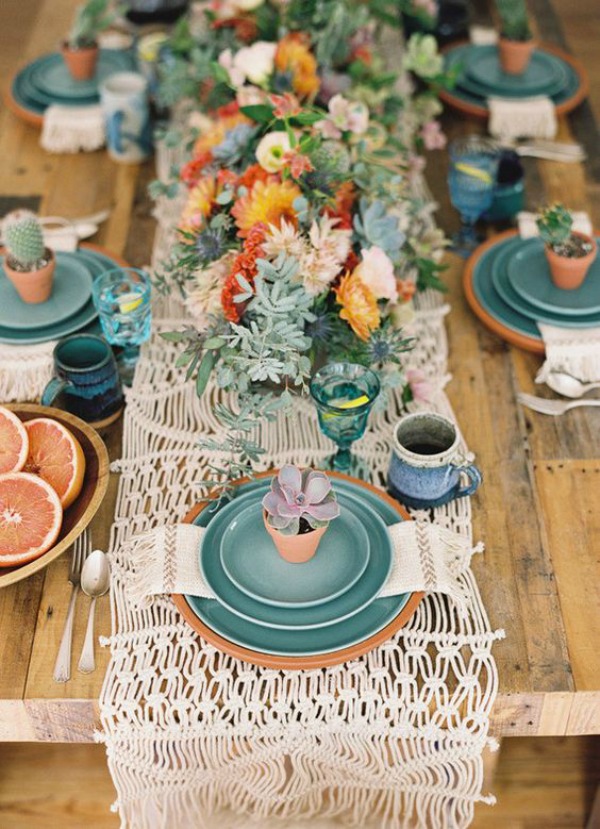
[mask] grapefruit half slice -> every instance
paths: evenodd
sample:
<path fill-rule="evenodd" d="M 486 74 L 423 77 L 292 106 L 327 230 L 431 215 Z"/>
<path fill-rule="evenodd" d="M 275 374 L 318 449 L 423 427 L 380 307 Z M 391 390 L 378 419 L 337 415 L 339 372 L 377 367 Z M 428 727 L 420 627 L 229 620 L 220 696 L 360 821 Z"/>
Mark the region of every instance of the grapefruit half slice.
<path fill-rule="evenodd" d="M 14 413 L 4 407 L 0 407 L 0 474 L 19 471 L 23 468 L 27 459 L 29 448 L 29 441 L 27 432 L 24 425 Z"/>
<path fill-rule="evenodd" d="M 83 484 L 85 469 L 85 457 L 80 444 L 67 428 L 55 420 L 48 418 L 35 418 L 24 423 L 29 439 L 29 451 L 24 471 L 38 475 L 50 484 L 59 496 L 63 509 L 67 509 L 79 495 Z"/>
<path fill-rule="evenodd" d="M 50 485 L 40 477 L 32 474 L 18 472 L 0 475 L 0 567 L 6 567 L 20 565 L 37 558 L 51 548 L 59 535 L 62 523 L 62 509 L 58 495 Z"/>

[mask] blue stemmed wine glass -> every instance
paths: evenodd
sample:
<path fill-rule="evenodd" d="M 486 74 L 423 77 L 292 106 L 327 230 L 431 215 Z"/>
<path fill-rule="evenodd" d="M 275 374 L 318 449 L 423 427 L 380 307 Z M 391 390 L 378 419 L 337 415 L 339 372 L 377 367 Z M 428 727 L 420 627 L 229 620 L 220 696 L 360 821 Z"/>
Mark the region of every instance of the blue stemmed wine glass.
<path fill-rule="evenodd" d="M 481 241 L 476 232 L 475 223 L 492 205 L 499 156 L 497 146 L 491 141 L 476 135 L 472 135 L 452 141 L 449 148 L 450 164 L 448 178 L 450 200 L 461 216 L 461 229 L 453 238 L 453 250 L 463 257 L 468 257 Z"/>
<path fill-rule="evenodd" d="M 121 347 L 122 351 L 118 354 L 117 359 L 122 380 L 126 385 L 131 385 L 136 362 L 139 356 L 140 345 L 149 339 L 151 331 L 151 284 L 149 276 L 142 270 L 126 267 L 120 267 L 107 271 L 96 279 L 93 286 L 93 299 L 98 312 L 103 333 L 107 341 L 112 345 Z"/>
<path fill-rule="evenodd" d="M 370 410 L 380 391 L 380 383 L 376 373 L 361 365 L 341 362 L 326 365 L 313 376 L 310 385 L 310 393 L 316 405 L 319 423 L 322 432 L 338 445 L 337 453 L 326 461 L 327 467 L 348 474 L 359 466 L 350 450 L 351 444 L 364 435 Z"/>

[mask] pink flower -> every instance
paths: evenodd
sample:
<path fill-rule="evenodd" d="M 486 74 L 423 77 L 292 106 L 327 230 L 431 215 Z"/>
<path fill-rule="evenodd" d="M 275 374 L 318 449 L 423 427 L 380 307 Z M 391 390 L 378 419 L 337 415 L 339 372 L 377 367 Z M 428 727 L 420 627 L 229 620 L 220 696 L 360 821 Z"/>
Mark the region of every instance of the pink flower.
<path fill-rule="evenodd" d="M 313 165 L 308 156 L 301 154 L 294 148 L 286 153 L 283 160 L 289 167 L 292 178 L 297 179 L 305 172 L 309 172 L 314 169 Z"/>
<path fill-rule="evenodd" d="M 362 261 L 356 266 L 354 273 L 366 287 L 370 289 L 376 299 L 385 299 L 395 302 L 398 296 L 393 262 L 381 248 L 374 246 L 361 252 Z"/>
<path fill-rule="evenodd" d="M 273 113 L 275 117 L 280 118 L 290 117 L 298 114 L 301 112 L 301 108 L 297 98 L 291 93 L 287 92 L 282 95 L 271 94 L 269 97 L 270 102 L 274 105 L 274 109 Z"/>
<path fill-rule="evenodd" d="M 406 372 L 406 379 L 410 388 L 412 396 L 414 401 L 426 403 L 430 401 L 432 390 L 431 384 L 428 382 L 424 373 L 421 369 L 408 369 Z"/>
<path fill-rule="evenodd" d="M 422 11 L 430 17 L 436 19 L 438 13 L 436 1 L 434 0 L 413 0 L 413 4 L 415 9 Z"/>
<path fill-rule="evenodd" d="M 329 113 L 327 119 L 318 123 L 317 126 L 326 138 L 339 139 L 344 131 L 349 131 L 358 135 L 364 134 L 367 130 L 369 125 L 369 111 L 364 103 L 349 101 L 339 93 L 331 98 L 328 105 Z"/>
<path fill-rule="evenodd" d="M 427 150 L 433 150 L 442 149 L 446 146 L 447 140 L 438 121 L 433 120 L 424 124 L 421 130 L 421 137 Z"/>

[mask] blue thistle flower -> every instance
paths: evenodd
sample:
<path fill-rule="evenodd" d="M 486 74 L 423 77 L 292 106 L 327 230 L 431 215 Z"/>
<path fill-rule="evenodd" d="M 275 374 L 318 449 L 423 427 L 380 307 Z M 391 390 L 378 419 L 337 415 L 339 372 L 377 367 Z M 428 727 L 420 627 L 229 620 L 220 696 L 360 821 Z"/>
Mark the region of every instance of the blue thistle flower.
<path fill-rule="evenodd" d="M 327 343 L 333 334 L 333 327 L 329 315 L 325 314 L 315 314 L 315 319 L 306 325 L 306 335 L 311 338 L 314 344 L 318 345 Z"/>
<path fill-rule="evenodd" d="M 225 254 L 229 247 L 227 238 L 222 228 L 215 228 L 210 226 L 200 232 L 194 243 L 199 257 L 204 266 L 219 259 Z"/>

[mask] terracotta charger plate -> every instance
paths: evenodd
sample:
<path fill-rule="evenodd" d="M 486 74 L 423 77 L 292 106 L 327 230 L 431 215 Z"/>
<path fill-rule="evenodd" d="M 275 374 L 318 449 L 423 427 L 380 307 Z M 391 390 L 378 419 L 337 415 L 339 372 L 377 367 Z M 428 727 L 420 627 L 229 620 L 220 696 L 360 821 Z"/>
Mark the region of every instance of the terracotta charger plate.
<path fill-rule="evenodd" d="M 565 115 L 573 110 L 583 102 L 589 93 L 589 79 L 586 69 L 580 61 L 554 45 L 544 43 L 538 45 L 539 49 L 554 55 L 569 64 L 578 77 L 579 83 L 577 90 L 568 98 L 555 106 L 557 116 Z M 476 118 L 487 119 L 489 115 L 489 109 L 485 106 L 472 103 L 454 95 L 452 90 L 439 90 L 439 97 L 450 106 L 459 111 Z M 467 45 L 468 41 L 454 42 L 443 49 L 442 53 L 448 52 L 461 46 Z"/>
<path fill-rule="evenodd" d="M 463 277 L 463 287 L 468 304 L 476 316 L 483 322 L 486 327 L 506 341 L 522 349 L 538 354 L 544 355 L 544 345 L 542 340 L 529 337 L 513 330 L 494 317 L 480 304 L 473 287 L 473 278 L 475 269 L 480 259 L 486 252 L 499 243 L 518 235 L 518 230 L 509 230 L 494 236 L 477 248 L 467 261 Z"/>
<path fill-rule="evenodd" d="M 72 414 L 55 408 L 32 404 L 4 404 L 5 408 L 15 413 L 23 422 L 40 417 L 46 417 L 54 419 L 71 431 L 82 447 L 86 462 L 86 468 L 81 493 L 72 505 L 64 512 L 62 525 L 57 541 L 53 547 L 34 560 L 17 567 L 0 568 L 0 588 L 22 580 L 44 568 L 68 549 L 89 524 L 99 508 L 106 493 L 109 479 L 109 459 L 106 447 L 99 435 L 91 426 Z"/>
<path fill-rule="evenodd" d="M 420 592 L 412 594 L 407 603 L 393 620 L 376 633 L 353 646 L 323 654 L 298 657 L 281 656 L 261 653 L 235 644 L 216 633 L 199 619 L 192 611 L 183 595 L 174 593 L 171 598 L 189 625 L 207 641 L 224 652 L 248 663 L 263 667 L 288 670 L 323 668 L 328 667 L 354 659 L 368 652 L 391 638 L 413 615 L 425 594 Z M 403 520 L 411 520 L 409 513 L 396 501 L 379 489 L 367 483 L 336 472 L 327 472 L 331 477 L 349 480 L 373 492 L 395 509 Z M 204 503 L 194 506 L 184 519 L 184 523 L 191 523 L 208 504 Z M 272 477 L 276 470 L 272 470 L 255 476 L 259 478 Z"/>

